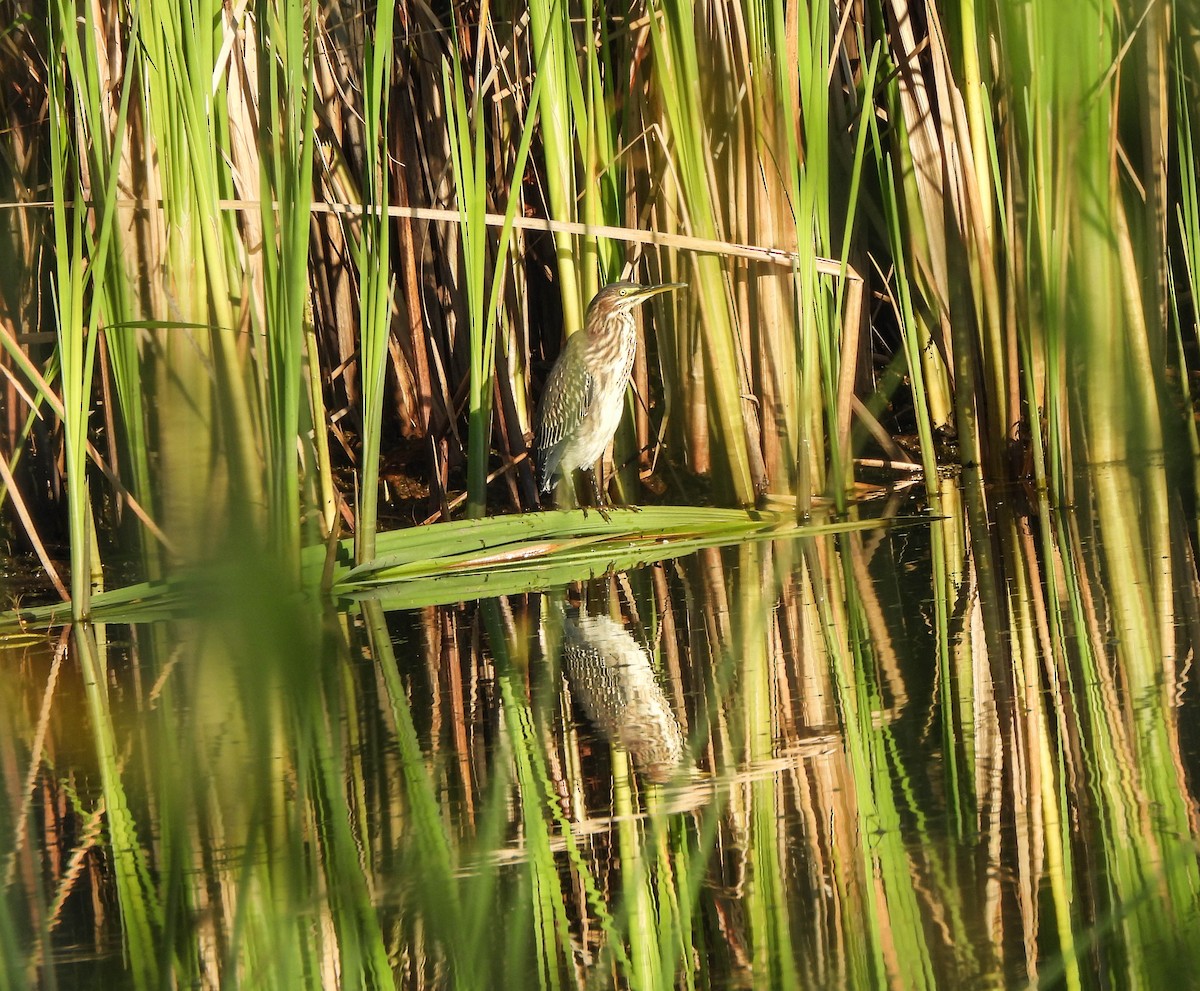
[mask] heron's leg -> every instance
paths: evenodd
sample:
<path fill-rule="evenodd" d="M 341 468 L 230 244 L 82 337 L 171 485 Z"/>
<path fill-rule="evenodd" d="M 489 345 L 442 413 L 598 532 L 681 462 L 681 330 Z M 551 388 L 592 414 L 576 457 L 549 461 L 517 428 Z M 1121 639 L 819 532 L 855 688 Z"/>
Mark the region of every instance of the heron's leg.
<path fill-rule="evenodd" d="M 606 522 L 610 522 L 611 518 L 608 512 L 608 504 L 602 493 L 602 490 L 597 477 L 597 467 L 595 466 L 587 470 L 591 479 L 597 510 Z"/>
<path fill-rule="evenodd" d="M 596 507 L 607 507 L 608 503 L 605 493 L 605 488 L 603 474 L 603 459 L 586 469 L 592 484 L 592 490 Z"/>

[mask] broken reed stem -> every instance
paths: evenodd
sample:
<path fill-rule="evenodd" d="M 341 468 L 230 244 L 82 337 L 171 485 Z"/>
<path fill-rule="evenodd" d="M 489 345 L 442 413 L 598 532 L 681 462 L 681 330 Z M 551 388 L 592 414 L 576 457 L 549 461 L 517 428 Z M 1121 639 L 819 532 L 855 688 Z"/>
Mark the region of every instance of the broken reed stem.
<path fill-rule="evenodd" d="M 798 253 L 779 248 L 616 226 L 600 225 L 518 216 L 513 219 L 512 226 L 518 229 L 612 238 L 620 241 L 749 259 L 790 267 L 801 257 Z M 437 208 L 390 206 L 386 210 L 388 217 L 464 224 L 466 218 L 462 211 Z M 361 216 L 379 211 L 379 207 L 366 207 L 358 204 L 314 202 L 310 207 L 314 214 Z M 850 264 L 817 256 L 816 267 L 819 274 L 844 277 L 853 282 L 862 283 L 862 278 Z M 217 202 L 220 209 L 230 211 L 247 211 L 262 209 L 259 201 L 223 198 Z M 47 209 L 54 205 L 49 201 L 0 203 L 0 209 Z M 143 209 L 162 204 L 139 199 L 117 199 L 117 208 Z M 487 213 L 484 220 L 489 227 L 502 227 L 506 221 L 502 214 Z"/>

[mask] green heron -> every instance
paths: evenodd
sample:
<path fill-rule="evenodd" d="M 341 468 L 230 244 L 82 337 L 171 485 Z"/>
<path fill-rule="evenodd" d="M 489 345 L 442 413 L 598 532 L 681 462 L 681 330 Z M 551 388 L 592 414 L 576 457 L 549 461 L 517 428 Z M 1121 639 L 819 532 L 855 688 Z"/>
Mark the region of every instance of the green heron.
<path fill-rule="evenodd" d="M 624 625 L 603 614 L 593 615 L 578 609 L 564 609 L 562 620 L 562 657 L 571 688 L 591 720 L 613 744 L 629 753 L 639 771 L 655 783 L 667 783 L 682 762 L 685 754 L 684 735 L 679 721 L 655 675 L 649 655 Z"/>
<path fill-rule="evenodd" d="M 596 479 L 595 467 L 613 437 L 621 419 L 627 386 L 637 347 L 637 334 L 633 310 L 655 295 L 685 286 L 681 283 L 644 286 L 622 280 L 603 287 L 589 305 L 583 330 L 570 336 L 549 375 L 538 409 L 536 443 L 543 492 L 549 492 L 558 476 L 565 477 L 578 467 L 586 470 L 590 476 L 598 510 L 605 519 L 607 502 Z"/>

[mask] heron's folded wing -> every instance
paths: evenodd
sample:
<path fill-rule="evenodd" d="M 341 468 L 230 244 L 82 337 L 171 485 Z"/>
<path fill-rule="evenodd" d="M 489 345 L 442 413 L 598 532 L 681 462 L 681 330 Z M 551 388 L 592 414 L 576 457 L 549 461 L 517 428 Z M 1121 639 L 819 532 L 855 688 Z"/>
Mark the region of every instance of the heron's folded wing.
<path fill-rule="evenodd" d="M 550 482 L 557 471 L 567 443 L 571 440 L 591 405 L 594 393 L 593 377 L 586 370 L 582 360 L 573 360 L 585 344 L 583 333 L 576 333 L 569 338 L 563 352 L 547 380 L 538 412 L 536 443 L 544 489 L 548 489 Z"/>

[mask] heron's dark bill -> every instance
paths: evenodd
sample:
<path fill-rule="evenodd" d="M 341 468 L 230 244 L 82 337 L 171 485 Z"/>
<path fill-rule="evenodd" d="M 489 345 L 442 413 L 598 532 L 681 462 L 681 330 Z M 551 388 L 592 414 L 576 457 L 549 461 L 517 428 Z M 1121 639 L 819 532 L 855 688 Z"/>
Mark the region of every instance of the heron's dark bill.
<path fill-rule="evenodd" d="M 643 287 L 639 288 L 635 295 L 639 299 L 648 299 L 654 296 L 676 289 L 688 287 L 686 283 L 676 282 Z"/>

